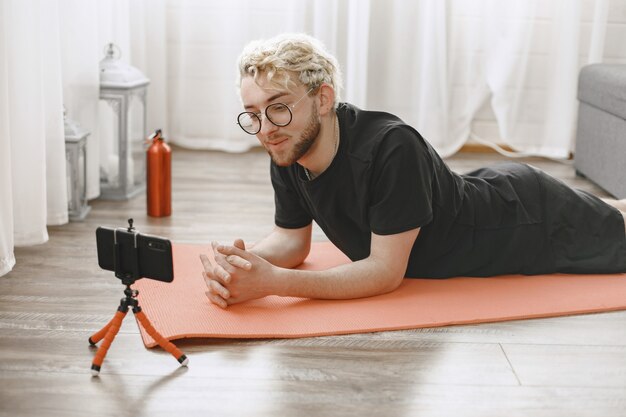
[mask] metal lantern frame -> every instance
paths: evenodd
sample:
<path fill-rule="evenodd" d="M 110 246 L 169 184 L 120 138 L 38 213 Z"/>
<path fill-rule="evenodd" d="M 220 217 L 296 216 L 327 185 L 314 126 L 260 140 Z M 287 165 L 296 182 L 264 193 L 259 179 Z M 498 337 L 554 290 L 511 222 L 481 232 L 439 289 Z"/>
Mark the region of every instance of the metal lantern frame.
<path fill-rule="evenodd" d="M 131 183 L 127 180 L 129 172 L 128 159 L 132 151 L 129 147 L 130 141 L 128 137 L 131 102 L 134 98 L 138 99 L 143 108 L 142 123 L 142 143 L 147 134 L 146 126 L 147 112 L 147 90 L 150 80 L 136 68 L 122 62 L 115 55 L 115 50 L 120 51 L 118 47 L 113 44 L 107 44 L 107 56 L 101 61 L 100 86 L 100 93 L 99 98 L 108 104 L 116 116 L 117 124 L 114 131 L 116 135 L 118 158 L 117 173 L 118 183 L 113 185 L 107 182 L 101 182 L 101 193 L 100 198 L 111 200 L 124 200 L 129 199 L 145 191 L 146 186 L 145 179 L 145 169 L 139 170 L 141 176 Z M 145 157 L 141 162 L 145 165 Z"/>

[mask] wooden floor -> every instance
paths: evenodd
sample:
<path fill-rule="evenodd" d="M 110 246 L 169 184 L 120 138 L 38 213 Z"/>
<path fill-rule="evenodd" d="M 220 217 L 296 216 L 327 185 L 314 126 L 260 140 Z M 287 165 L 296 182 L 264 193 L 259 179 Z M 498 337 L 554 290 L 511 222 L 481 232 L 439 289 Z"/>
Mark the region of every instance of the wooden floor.
<path fill-rule="evenodd" d="M 94 352 L 86 339 L 111 318 L 123 294 L 121 282 L 97 266 L 94 231 L 98 225 L 124 226 L 128 217 L 133 217 L 139 231 L 166 236 L 177 242 L 231 241 L 238 236 L 253 242 L 270 230 L 273 218 L 273 198 L 268 176 L 268 158 L 261 150 L 240 155 L 174 149 L 173 216 L 167 219 L 147 218 L 143 197 L 127 202 L 92 201 L 92 211 L 85 222 L 50 228 L 50 241 L 44 245 L 16 249 L 17 264 L 13 272 L 0 279 L 0 416 L 273 416 L 626 416 L 626 312 L 416 330 L 289 340 L 203 340 L 177 343 L 190 356 L 190 368 L 180 368 L 174 359 L 159 349 L 144 349 L 134 318 L 128 317 L 106 358 L 100 377 L 91 378 L 90 365 Z M 572 165 L 536 159 L 530 162 L 575 185 L 602 194 L 595 186 L 575 176 Z M 493 154 L 463 154 L 447 161 L 459 173 L 502 159 Z M 316 229 L 315 240 L 325 239 Z"/>

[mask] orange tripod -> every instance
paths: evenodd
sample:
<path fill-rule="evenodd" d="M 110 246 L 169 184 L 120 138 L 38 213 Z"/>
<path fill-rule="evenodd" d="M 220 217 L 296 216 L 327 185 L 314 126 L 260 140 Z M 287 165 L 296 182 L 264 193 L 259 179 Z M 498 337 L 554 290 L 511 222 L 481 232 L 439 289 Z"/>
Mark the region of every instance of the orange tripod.
<path fill-rule="evenodd" d="M 137 298 L 139 292 L 133 289 L 127 284 L 124 293 L 127 296 L 120 301 L 120 305 L 111 321 L 107 324 L 99 331 L 92 335 L 89 339 L 89 343 L 94 346 L 104 338 L 104 342 L 99 347 L 92 363 L 92 375 L 96 376 L 99 375 L 100 369 L 109 348 L 120 329 L 121 324 L 131 306 L 133 312 L 143 327 L 154 340 L 165 350 L 173 355 L 182 366 L 186 366 L 190 360 L 172 343 L 165 339 L 152 325 L 147 317 L 142 311 Z"/>

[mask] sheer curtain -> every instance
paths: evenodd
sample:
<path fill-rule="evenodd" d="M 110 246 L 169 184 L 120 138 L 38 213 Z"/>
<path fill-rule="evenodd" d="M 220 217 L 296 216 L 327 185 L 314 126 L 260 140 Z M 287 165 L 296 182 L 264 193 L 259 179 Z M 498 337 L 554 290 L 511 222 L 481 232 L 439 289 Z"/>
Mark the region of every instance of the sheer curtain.
<path fill-rule="evenodd" d="M 103 48 L 111 40 L 130 52 L 130 7 L 125 0 L 0 0 L 0 276 L 9 272 L 15 264 L 14 247 L 41 244 L 48 240 L 47 225 L 61 225 L 68 221 L 65 147 L 64 138 L 64 107 L 70 117 L 91 132 L 87 145 L 87 198 L 96 198 L 99 194 L 99 153 L 98 126 L 99 62 L 104 55 Z"/>
<path fill-rule="evenodd" d="M 506 143 L 524 152 L 565 159 L 572 149 L 577 105 L 576 99 L 578 74 L 581 64 L 594 62 L 595 51 L 603 47 L 602 38 L 589 38 L 590 50 L 583 51 L 581 39 L 581 24 L 583 4 L 591 4 L 582 0 L 559 0 L 548 2 L 533 0 L 505 3 L 492 0 L 487 2 L 484 15 L 489 25 L 485 25 L 484 42 L 487 47 L 486 66 L 486 79 L 491 95 L 491 103 L 499 125 L 501 137 L 506 139 Z M 605 9 L 609 1 L 597 1 L 597 8 L 588 11 L 587 16 L 594 15 L 595 30 L 602 33 L 606 31 L 607 15 L 601 11 Z M 541 79 L 531 78 L 531 72 L 542 71 Z M 546 25 L 544 19 L 548 19 L 550 24 Z M 536 36 L 541 32 L 543 36 Z"/>
<path fill-rule="evenodd" d="M 344 73 L 343 99 L 363 107 L 393 112 L 418 129 L 444 156 L 454 154 L 472 135 L 472 125 L 478 114 L 488 108 L 498 127 L 498 141 L 522 152 L 561 158 L 567 157 L 572 149 L 576 111 L 576 82 L 581 65 L 602 60 L 610 0 L 513 0 L 505 2 L 494 0 L 473 0 L 444 2 L 435 0 L 297 1 L 290 2 L 268 1 L 262 3 L 239 0 L 227 3 L 169 2 L 167 6 L 168 46 L 168 116 L 171 140 L 186 147 L 243 151 L 256 144 L 254 139 L 243 134 L 232 121 L 240 107 L 233 83 L 236 56 L 247 41 L 288 31 L 307 32 L 320 39 L 337 56 Z"/>
<path fill-rule="evenodd" d="M 88 141 L 88 198 L 99 196 L 100 150 L 112 145 L 99 138 L 99 65 L 106 42 L 114 42 L 123 50 L 123 59 L 142 70 L 151 80 L 148 95 L 148 131 L 161 127 L 169 140 L 185 147 L 243 152 L 256 144 L 256 139 L 241 132 L 233 120 L 241 108 L 235 83 L 237 54 L 248 41 L 287 32 L 306 32 L 320 39 L 336 55 L 344 73 L 342 99 L 364 108 L 393 112 L 418 129 L 444 156 L 454 153 L 472 136 L 476 118 L 488 110 L 498 131 L 498 141 L 521 151 L 555 157 L 566 157 L 572 149 L 576 108 L 576 80 L 581 65 L 605 59 L 605 39 L 609 33 L 609 19 L 626 10 L 625 0 L 450 0 L 290 0 L 239 0 L 223 1 L 163 0 L 0 0 L 0 276 L 8 272 L 14 265 L 13 247 L 46 242 L 46 226 L 67 222 L 63 120 L 63 105 L 69 116 L 91 132 Z M 626 52 L 614 59 L 626 60 Z"/>
<path fill-rule="evenodd" d="M 366 105 L 368 60 L 369 0 L 352 0 L 339 2 L 335 0 L 303 0 L 299 1 L 267 0 L 262 2 L 245 0 L 226 2 L 170 1 L 167 7 L 167 18 L 168 120 L 166 134 L 173 142 L 185 147 L 243 152 L 258 144 L 256 139 L 242 132 L 235 122 L 235 117 L 241 110 L 236 84 L 236 60 L 244 45 L 253 39 L 270 37 L 283 32 L 306 32 L 320 39 L 336 54 L 346 77 L 344 98 L 356 104 Z"/>
<path fill-rule="evenodd" d="M 0 274 L 5 273 L 16 263 L 11 249 L 14 243 L 27 245 L 39 243 L 47 240 L 46 224 L 61 224 L 67 221 L 67 211 L 63 119 L 62 86 L 58 81 L 61 73 L 58 8 L 51 2 L 3 1 L 0 5 L 0 124 L 2 168 L 0 215 L 2 230 L 0 237 Z M 33 24 L 46 29 L 45 33 L 31 30 Z"/>

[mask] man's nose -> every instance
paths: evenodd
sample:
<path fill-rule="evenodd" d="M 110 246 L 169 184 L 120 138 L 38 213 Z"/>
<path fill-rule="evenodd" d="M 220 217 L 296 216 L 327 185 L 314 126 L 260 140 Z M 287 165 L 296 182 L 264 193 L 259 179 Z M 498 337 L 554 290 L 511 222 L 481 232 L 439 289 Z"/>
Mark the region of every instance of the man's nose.
<path fill-rule="evenodd" d="M 261 120 L 261 128 L 260 133 L 263 135 L 268 136 L 275 132 L 278 128 L 278 127 L 271 122 L 264 114 Z"/>

